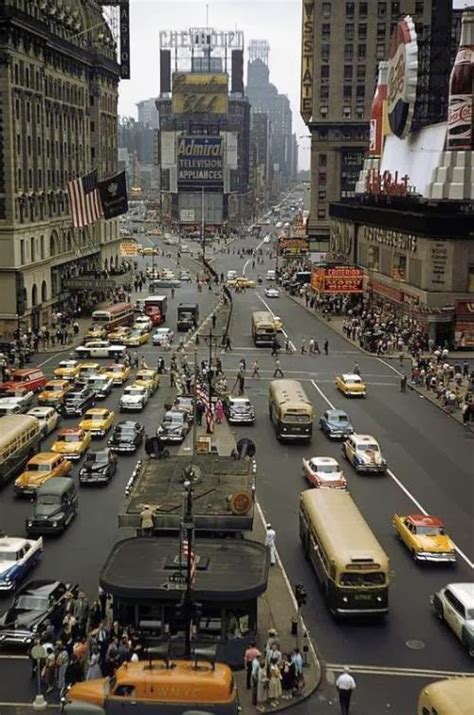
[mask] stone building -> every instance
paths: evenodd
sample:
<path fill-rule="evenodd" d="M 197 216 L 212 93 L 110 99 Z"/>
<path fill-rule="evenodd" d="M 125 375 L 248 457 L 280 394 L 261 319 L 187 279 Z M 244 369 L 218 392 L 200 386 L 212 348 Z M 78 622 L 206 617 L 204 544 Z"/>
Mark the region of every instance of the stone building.
<path fill-rule="evenodd" d="M 22 316 L 25 325 L 38 326 L 48 321 L 51 311 L 74 305 L 98 285 L 96 278 L 101 270 L 109 271 L 119 266 L 119 234 L 117 220 L 101 221 L 81 230 L 72 229 L 66 188 L 67 182 L 96 168 L 99 179 L 117 169 L 117 103 L 120 68 L 117 63 L 115 43 L 97 0 L 36 0 L 4 0 L 0 9 L 0 285 L 0 329 L 6 336 L 11 334 Z"/>

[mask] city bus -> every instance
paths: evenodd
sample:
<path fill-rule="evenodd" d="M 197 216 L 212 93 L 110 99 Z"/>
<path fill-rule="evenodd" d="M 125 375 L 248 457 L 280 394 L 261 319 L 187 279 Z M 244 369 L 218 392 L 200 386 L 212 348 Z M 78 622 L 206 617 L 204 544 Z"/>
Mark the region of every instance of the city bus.
<path fill-rule="evenodd" d="M 180 715 L 184 712 L 197 711 L 220 715 L 236 715 L 239 711 L 237 692 L 233 676 L 229 667 L 225 664 L 196 660 L 191 661 L 181 660 L 166 661 L 156 660 L 144 660 L 126 663 L 119 667 L 112 678 L 99 678 L 76 683 L 71 687 L 66 696 L 68 701 L 84 703 L 102 707 L 105 714 L 128 712 L 127 705 L 133 705 L 133 712 L 139 715 L 150 713 L 164 715 Z"/>
<path fill-rule="evenodd" d="M 134 309 L 132 303 L 117 303 L 106 308 L 93 311 L 92 316 L 93 325 L 104 327 L 107 332 L 111 332 L 117 327 L 123 325 L 131 325 L 134 321 Z"/>
<path fill-rule="evenodd" d="M 0 485 L 4 484 L 17 473 L 21 471 L 28 460 L 37 452 L 43 433 L 40 421 L 31 415 L 9 415 L 0 418 Z"/>
<path fill-rule="evenodd" d="M 467 677 L 463 678 L 456 678 L 437 681 L 426 686 L 420 691 L 418 702 L 417 715 L 471 715 L 474 711 L 474 677 Z"/>
<path fill-rule="evenodd" d="M 311 440 L 313 426 L 314 412 L 313 406 L 306 394 L 303 387 L 299 381 L 287 379 L 278 379 L 271 382 L 269 388 L 269 415 L 275 429 L 277 440 Z"/>
<path fill-rule="evenodd" d="M 389 560 L 348 492 L 340 490 L 324 489 L 310 489 L 301 493 L 300 499 L 299 522 L 300 537 L 305 555 L 312 564 L 320 583 L 330 611 L 335 616 L 385 615 L 388 610 Z"/>
<path fill-rule="evenodd" d="M 254 311 L 251 316 L 251 324 L 252 336 L 254 343 L 257 347 L 264 346 L 272 346 L 276 338 L 276 327 L 272 313 L 265 311 Z"/>

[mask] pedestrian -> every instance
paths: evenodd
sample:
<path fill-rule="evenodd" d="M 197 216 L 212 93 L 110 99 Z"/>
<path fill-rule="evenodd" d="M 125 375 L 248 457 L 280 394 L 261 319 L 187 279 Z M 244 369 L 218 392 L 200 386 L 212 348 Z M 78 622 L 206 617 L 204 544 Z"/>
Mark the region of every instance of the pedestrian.
<path fill-rule="evenodd" d="M 306 346 L 306 342 L 304 337 L 301 342 L 301 354 L 305 354 L 307 351 Z"/>
<path fill-rule="evenodd" d="M 260 378 L 259 368 L 259 364 L 257 360 L 255 360 L 252 365 L 253 370 L 252 373 L 251 377 L 258 377 Z"/>
<path fill-rule="evenodd" d="M 278 358 L 275 361 L 275 367 L 273 375 L 274 378 L 278 377 L 276 376 L 278 375 L 282 378 L 284 378 L 284 375 L 282 370 L 281 369 L 280 362 Z"/>
<path fill-rule="evenodd" d="M 132 355 L 132 367 L 138 369 L 139 365 L 139 357 L 137 352 L 135 350 Z"/>
<path fill-rule="evenodd" d="M 359 375 L 361 374 L 359 364 L 356 362 L 355 362 L 353 370 L 353 374 L 361 376 Z"/>
<path fill-rule="evenodd" d="M 216 403 L 215 408 L 216 421 L 219 425 L 223 423 L 225 419 L 225 415 L 222 400 L 218 399 Z"/>
<path fill-rule="evenodd" d="M 245 358 L 241 358 L 239 362 L 239 369 L 242 373 L 243 372 L 246 370 L 246 362 Z"/>
<path fill-rule="evenodd" d="M 316 354 L 320 355 L 321 353 L 318 341 L 315 339 L 314 338 L 313 352 Z"/>
<path fill-rule="evenodd" d="M 99 661 L 100 659 L 99 653 L 99 649 L 94 647 L 91 654 L 85 680 L 97 679 L 102 677 L 102 673 Z"/>
<path fill-rule="evenodd" d="M 230 336 L 226 336 L 225 341 L 224 348 L 226 352 L 228 351 L 232 351 L 231 341 Z"/>
<path fill-rule="evenodd" d="M 276 533 L 269 522 L 266 525 L 265 546 L 268 548 L 270 557 L 270 565 L 272 566 L 276 564 L 276 547 L 275 543 L 276 539 Z"/>
<path fill-rule="evenodd" d="M 153 515 L 153 511 L 149 505 L 145 504 L 140 514 L 141 526 L 141 531 L 142 535 L 147 536 L 151 536 L 153 531 L 154 526 Z"/>
<path fill-rule="evenodd" d="M 282 686 L 281 682 L 282 678 L 280 669 L 278 661 L 276 659 L 272 659 L 269 668 L 269 674 L 268 695 L 269 699 L 274 701 L 279 699 L 282 695 Z"/>
<path fill-rule="evenodd" d="M 260 667 L 258 671 L 257 696 L 257 701 L 258 705 L 262 711 L 264 710 L 263 705 L 268 699 L 268 682 L 267 671 L 264 659 L 262 657 L 260 660 Z"/>
<path fill-rule="evenodd" d="M 402 375 L 400 382 L 400 390 L 402 393 L 406 393 L 407 385 L 407 377 L 406 375 Z"/>
<path fill-rule="evenodd" d="M 245 378 L 243 374 L 239 374 L 238 377 L 238 384 L 239 386 L 238 395 L 241 396 L 244 394 L 245 386 Z"/>
<path fill-rule="evenodd" d="M 259 658 L 261 655 L 260 651 L 257 648 L 255 642 L 251 642 L 249 646 L 246 650 L 244 656 L 244 665 L 246 673 L 246 687 L 248 691 L 251 687 L 252 681 L 252 665 L 255 658 Z"/>
<path fill-rule="evenodd" d="M 253 660 L 251 666 L 251 677 L 252 699 L 252 705 L 257 706 L 258 683 L 259 679 L 259 673 L 261 668 L 261 664 L 262 656 L 257 654 Z"/>
<path fill-rule="evenodd" d="M 213 312 L 212 319 L 212 328 L 215 329 L 216 327 L 217 318 L 215 314 Z"/>
<path fill-rule="evenodd" d="M 328 355 L 329 347 L 329 343 L 327 339 L 324 341 L 323 348 L 325 355 Z"/>
<path fill-rule="evenodd" d="M 291 347 L 291 343 L 289 337 L 286 337 L 285 342 L 285 350 L 286 354 L 290 354 L 292 351 Z"/>
<path fill-rule="evenodd" d="M 144 355 L 142 355 L 140 362 L 140 369 L 145 370 L 143 369 L 148 369 L 148 366 L 145 359 Z"/>
<path fill-rule="evenodd" d="M 61 644 L 59 648 L 59 652 L 56 658 L 56 686 L 58 690 L 60 696 L 62 696 L 64 692 L 66 684 L 65 680 L 66 672 L 67 668 L 69 664 L 69 655 L 64 645 Z"/>
<path fill-rule="evenodd" d="M 338 692 L 340 705 L 341 715 L 349 715 L 349 709 L 352 692 L 356 687 L 355 679 L 350 674 L 350 670 L 348 666 L 344 666 L 344 672 L 336 679 L 336 687 Z"/>
<path fill-rule="evenodd" d="M 197 400 L 196 405 L 196 419 L 197 425 L 201 426 L 202 424 L 202 418 L 204 414 L 205 410 L 205 406 L 202 400 Z"/>
<path fill-rule="evenodd" d="M 174 299 L 175 295 L 175 289 L 173 286 L 171 289 L 171 298 Z"/>

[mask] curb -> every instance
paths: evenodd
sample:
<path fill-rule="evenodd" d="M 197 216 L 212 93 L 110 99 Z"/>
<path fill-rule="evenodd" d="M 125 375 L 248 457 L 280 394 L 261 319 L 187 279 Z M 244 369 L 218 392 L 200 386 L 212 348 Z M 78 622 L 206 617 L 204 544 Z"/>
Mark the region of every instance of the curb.
<path fill-rule="evenodd" d="M 441 411 L 446 415 L 455 421 L 470 432 L 474 434 L 474 423 L 469 424 L 469 423 L 464 424 L 461 419 L 457 415 L 447 411 L 442 404 L 429 398 L 418 386 L 408 384 L 409 389 L 418 394 L 430 404 L 434 406 Z"/>

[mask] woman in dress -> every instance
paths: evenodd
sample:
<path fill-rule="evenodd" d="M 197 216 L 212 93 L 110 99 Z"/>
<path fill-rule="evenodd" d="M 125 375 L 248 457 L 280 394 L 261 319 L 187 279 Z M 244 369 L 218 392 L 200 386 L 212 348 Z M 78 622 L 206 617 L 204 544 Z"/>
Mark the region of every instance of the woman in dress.
<path fill-rule="evenodd" d="M 258 672 L 257 693 L 257 700 L 258 706 L 266 702 L 268 698 L 268 686 L 269 680 L 267 676 L 267 670 L 264 658 L 260 658 L 260 668 Z"/>
<path fill-rule="evenodd" d="M 224 423 L 225 415 L 222 401 L 219 398 L 216 403 L 215 410 L 216 420 L 218 424 Z"/>
<path fill-rule="evenodd" d="M 97 648 L 93 648 L 90 658 L 89 664 L 86 675 L 86 680 L 98 679 L 102 677 L 102 673 L 101 668 L 99 662 L 100 657 L 99 655 L 99 651 Z"/>
<path fill-rule="evenodd" d="M 268 696 L 270 700 L 278 700 L 282 695 L 282 685 L 281 681 L 282 677 L 278 662 L 276 659 L 272 659 L 269 669 L 269 673 L 270 677 L 269 679 Z"/>

